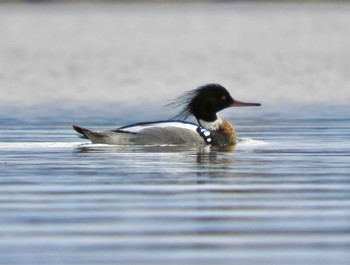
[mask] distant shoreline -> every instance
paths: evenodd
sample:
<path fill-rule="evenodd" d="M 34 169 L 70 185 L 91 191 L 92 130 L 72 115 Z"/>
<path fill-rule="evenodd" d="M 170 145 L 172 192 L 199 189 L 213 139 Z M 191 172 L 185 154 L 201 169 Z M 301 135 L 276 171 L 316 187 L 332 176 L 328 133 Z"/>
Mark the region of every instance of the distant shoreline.
<path fill-rule="evenodd" d="M 256 0 L 0 0 L 0 4 L 5 3 L 124 3 L 122 4 L 131 3 L 233 3 L 237 2 L 242 3 L 246 2 L 255 3 L 314 3 L 319 3 L 350 2 L 350 0 L 262 0 L 264 1 Z"/>

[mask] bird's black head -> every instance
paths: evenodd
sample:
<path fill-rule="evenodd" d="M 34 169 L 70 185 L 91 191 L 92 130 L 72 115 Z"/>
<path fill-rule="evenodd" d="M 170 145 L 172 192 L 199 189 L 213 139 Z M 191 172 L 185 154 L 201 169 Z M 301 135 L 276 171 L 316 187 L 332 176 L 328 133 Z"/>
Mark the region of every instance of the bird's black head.
<path fill-rule="evenodd" d="M 216 113 L 226 108 L 233 106 L 258 106 L 261 104 L 255 103 L 245 103 L 237 101 L 233 99 L 228 91 L 222 86 L 218 84 L 206 84 L 184 94 L 178 98 L 174 100 L 171 104 L 177 106 L 181 105 L 185 105 L 184 109 L 178 114 L 173 118 L 178 119 L 185 119 L 192 115 L 198 120 L 201 120 L 209 122 L 215 121 L 217 118 Z"/>

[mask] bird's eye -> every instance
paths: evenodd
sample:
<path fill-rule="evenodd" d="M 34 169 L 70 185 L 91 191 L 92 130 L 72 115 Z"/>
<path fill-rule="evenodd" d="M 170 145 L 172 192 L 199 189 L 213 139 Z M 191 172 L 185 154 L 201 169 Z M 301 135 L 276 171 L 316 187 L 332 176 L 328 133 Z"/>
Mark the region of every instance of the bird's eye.
<path fill-rule="evenodd" d="M 226 99 L 228 98 L 224 95 L 220 98 L 224 101 L 228 100 Z"/>

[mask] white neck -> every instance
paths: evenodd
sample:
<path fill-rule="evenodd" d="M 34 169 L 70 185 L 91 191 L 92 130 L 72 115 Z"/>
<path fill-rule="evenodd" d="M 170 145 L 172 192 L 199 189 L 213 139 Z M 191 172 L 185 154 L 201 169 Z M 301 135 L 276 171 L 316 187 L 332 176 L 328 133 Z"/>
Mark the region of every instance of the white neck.
<path fill-rule="evenodd" d="M 223 121 L 222 119 L 218 117 L 215 121 L 211 122 L 208 122 L 200 119 L 198 120 L 200 125 L 204 128 L 208 130 L 218 130 L 220 125 L 221 125 Z"/>

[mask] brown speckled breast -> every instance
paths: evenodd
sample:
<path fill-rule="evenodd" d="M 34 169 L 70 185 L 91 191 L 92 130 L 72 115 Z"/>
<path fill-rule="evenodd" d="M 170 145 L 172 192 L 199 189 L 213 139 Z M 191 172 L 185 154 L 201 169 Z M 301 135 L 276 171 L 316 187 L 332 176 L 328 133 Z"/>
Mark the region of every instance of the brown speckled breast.
<path fill-rule="evenodd" d="M 218 129 L 219 130 L 211 131 L 211 132 L 213 136 L 213 145 L 225 146 L 226 145 L 232 145 L 236 144 L 236 134 L 231 122 L 227 120 L 223 120 Z"/>
<path fill-rule="evenodd" d="M 231 143 L 232 144 L 234 144 L 236 141 L 236 133 L 234 128 L 231 122 L 230 121 L 225 119 L 219 127 L 219 131 L 223 133 L 227 136 Z"/>

